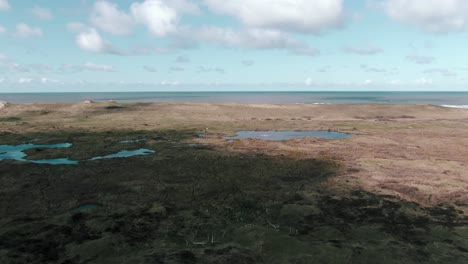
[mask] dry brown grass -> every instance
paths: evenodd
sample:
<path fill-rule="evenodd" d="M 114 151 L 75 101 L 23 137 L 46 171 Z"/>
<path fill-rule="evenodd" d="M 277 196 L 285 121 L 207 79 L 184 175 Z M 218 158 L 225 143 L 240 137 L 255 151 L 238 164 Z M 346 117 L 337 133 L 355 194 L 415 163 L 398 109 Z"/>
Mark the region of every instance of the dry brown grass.
<path fill-rule="evenodd" d="M 286 155 L 299 158 L 321 157 L 325 156 L 340 160 L 350 170 L 331 182 L 337 186 L 348 186 L 359 187 L 372 192 L 395 195 L 424 204 L 453 203 L 468 212 L 468 171 L 468 110 L 444 108 L 430 105 L 261 105 L 185 103 L 147 103 L 133 104 L 99 103 L 87 104 L 39 104 L 25 105 L 11 104 L 0 110 L 0 117 L 20 117 L 20 122 L 1 122 L 0 131 L 18 133 L 33 131 L 67 130 L 82 129 L 97 131 L 115 129 L 157 130 L 166 129 L 209 129 L 209 137 L 197 141 L 232 151 L 268 153 L 272 155 Z M 222 136 L 241 129 L 256 130 L 325 130 L 330 129 L 354 133 L 354 137 L 341 140 L 326 140 L 309 138 L 292 140 L 284 142 L 267 142 L 258 140 L 224 141 Z"/>

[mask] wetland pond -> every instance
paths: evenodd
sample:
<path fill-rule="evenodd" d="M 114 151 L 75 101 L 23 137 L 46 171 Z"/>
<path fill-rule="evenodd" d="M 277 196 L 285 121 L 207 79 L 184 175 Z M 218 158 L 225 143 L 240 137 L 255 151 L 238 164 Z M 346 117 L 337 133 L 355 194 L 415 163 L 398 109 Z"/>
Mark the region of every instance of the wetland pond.
<path fill-rule="evenodd" d="M 15 145 L 0 145 L 0 161 L 5 160 L 13 160 L 25 162 L 29 162 L 38 164 L 61 165 L 75 165 L 79 164 L 79 161 L 73 160 L 66 158 L 50 159 L 36 160 L 32 160 L 26 159 L 27 155 L 24 151 L 31 149 L 52 149 L 65 148 L 69 148 L 73 145 L 71 143 L 49 144 L 39 145 L 28 143 L 29 144 Z M 127 158 L 135 156 L 148 155 L 155 153 L 155 150 L 143 149 L 138 149 L 130 151 L 126 150 L 123 150 L 117 153 L 104 156 L 93 157 L 88 160 L 92 160 L 90 161 L 103 159 L 122 158 Z"/>
<path fill-rule="evenodd" d="M 229 140 L 238 139 L 257 139 L 275 141 L 279 141 L 288 140 L 296 138 L 313 137 L 328 139 L 340 139 L 347 138 L 352 136 L 352 134 L 338 132 L 332 131 L 322 131 L 318 130 L 316 131 L 237 131 L 235 136 L 229 136 L 224 138 Z"/>

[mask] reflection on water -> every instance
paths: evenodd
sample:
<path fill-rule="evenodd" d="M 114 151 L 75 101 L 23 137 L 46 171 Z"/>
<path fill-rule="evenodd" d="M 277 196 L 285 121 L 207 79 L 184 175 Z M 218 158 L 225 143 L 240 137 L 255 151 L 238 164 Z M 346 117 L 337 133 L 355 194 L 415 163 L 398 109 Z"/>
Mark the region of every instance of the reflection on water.
<path fill-rule="evenodd" d="M 41 145 L 29 144 L 25 144 L 13 146 L 14 145 L 0 145 L 0 160 L 13 160 L 26 162 L 30 162 L 39 164 L 62 165 L 63 164 L 69 165 L 78 164 L 78 161 L 69 160 L 68 158 L 51 159 L 47 160 L 48 159 L 42 160 L 30 160 L 26 159 L 27 154 L 23 151 L 30 149 L 51 149 L 64 148 L 68 148 L 72 146 L 72 144 L 68 143 Z"/>
<path fill-rule="evenodd" d="M 38 160 L 31 160 L 27 159 L 27 154 L 23 151 L 30 149 L 47 149 L 68 148 L 73 145 L 69 143 L 42 145 L 31 144 L 13 145 L 0 145 L 0 161 L 5 160 L 13 160 L 38 164 L 61 165 L 74 165 L 79 164 L 79 161 L 71 160 L 67 158 L 48 159 Z M 155 151 L 147 149 L 140 149 L 131 151 L 124 150 L 117 153 L 103 156 L 94 157 L 88 160 L 95 160 L 117 158 L 126 158 L 135 156 L 148 155 L 155 153 Z"/>
<path fill-rule="evenodd" d="M 36 160 L 30 160 L 30 162 L 38 164 L 42 164 L 59 165 L 75 165 L 80 163 L 77 161 L 71 160 L 67 158 L 60 158 L 58 159 L 54 159 Z"/>
<path fill-rule="evenodd" d="M 237 131 L 236 136 L 228 137 L 223 137 L 228 140 L 237 139 L 258 139 L 276 141 L 288 140 L 290 139 L 308 137 L 315 137 L 329 139 L 341 139 L 353 136 L 350 134 L 331 131 Z"/>
<path fill-rule="evenodd" d="M 92 160 L 109 159 L 116 158 L 124 158 L 136 156 L 145 155 L 149 155 L 155 153 L 155 151 L 154 150 L 144 149 L 140 149 L 131 151 L 124 150 L 117 153 L 104 156 L 100 156 L 89 159 Z"/>
<path fill-rule="evenodd" d="M 75 210 L 80 211 L 82 211 L 96 209 L 98 208 L 98 205 L 94 204 L 85 204 L 80 206 Z"/>

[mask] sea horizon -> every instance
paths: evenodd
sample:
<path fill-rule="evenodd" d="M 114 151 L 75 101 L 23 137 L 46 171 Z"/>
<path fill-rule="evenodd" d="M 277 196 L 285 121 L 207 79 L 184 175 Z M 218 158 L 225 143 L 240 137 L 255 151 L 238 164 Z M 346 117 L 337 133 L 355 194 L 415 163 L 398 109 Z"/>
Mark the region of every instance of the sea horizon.
<path fill-rule="evenodd" d="M 444 106 L 464 108 L 468 108 L 468 91 L 377 91 L 373 92 L 367 91 L 170 91 L 143 91 L 127 92 L 123 91 L 113 92 L 105 91 L 107 92 L 70 92 L 0 93 L 0 101 L 15 103 L 73 103 L 85 101 L 92 101 L 101 102 L 113 100 L 124 103 L 143 102 L 217 103 L 254 103 L 277 104 L 430 104 Z"/>

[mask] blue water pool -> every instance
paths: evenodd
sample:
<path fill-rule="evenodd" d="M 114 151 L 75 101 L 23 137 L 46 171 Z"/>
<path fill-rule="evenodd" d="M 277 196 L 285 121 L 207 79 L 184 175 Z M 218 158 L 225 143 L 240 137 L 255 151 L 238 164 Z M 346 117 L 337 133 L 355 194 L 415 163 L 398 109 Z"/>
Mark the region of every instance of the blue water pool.
<path fill-rule="evenodd" d="M 139 150 L 127 151 L 129 150 L 124 150 L 117 153 L 104 156 L 100 156 L 91 158 L 90 160 L 113 159 L 111 158 L 126 158 L 135 156 L 148 155 L 155 153 L 155 151 L 154 150 L 144 149 L 137 149 Z"/>
<path fill-rule="evenodd" d="M 70 165 L 74 164 L 78 164 L 78 161 L 74 161 L 67 158 L 54 159 L 46 160 L 30 160 L 26 159 L 27 154 L 23 151 L 30 149 L 51 149 L 64 148 L 68 148 L 73 145 L 69 143 L 51 144 L 38 145 L 29 143 L 30 144 L 14 145 L 0 145 L 0 160 L 12 160 L 42 164 L 60 165 L 65 164 Z"/>
<path fill-rule="evenodd" d="M 79 164 L 79 161 L 73 160 L 66 158 L 49 159 L 37 160 L 33 160 L 27 159 L 27 154 L 23 151 L 30 149 L 47 149 L 68 148 L 73 145 L 69 143 L 42 145 L 31 144 L 13 145 L 0 145 L 0 161 L 5 160 L 13 160 L 38 164 L 61 165 L 74 165 Z M 126 158 L 135 156 L 148 155 L 155 153 L 155 150 L 145 149 L 139 149 L 137 150 L 131 150 L 133 151 L 124 150 L 117 153 L 104 156 L 100 156 L 91 158 L 88 160 L 96 160 L 118 158 Z"/>
<path fill-rule="evenodd" d="M 137 143 L 147 141 L 146 139 L 133 139 L 129 140 L 123 140 L 119 141 L 120 143 L 125 144 Z"/>
<path fill-rule="evenodd" d="M 347 138 L 352 136 L 352 134 L 330 131 L 237 131 L 235 136 L 223 137 L 228 140 L 237 139 L 258 139 L 276 141 L 289 140 L 289 139 L 309 137 L 315 137 L 327 139 L 340 139 Z"/>
<path fill-rule="evenodd" d="M 91 210 L 99 208 L 98 207 L 98 205 L 92 204 L 84 204 L 86 205 L 81 205 L 75 210 L 80 211 Z"/>

